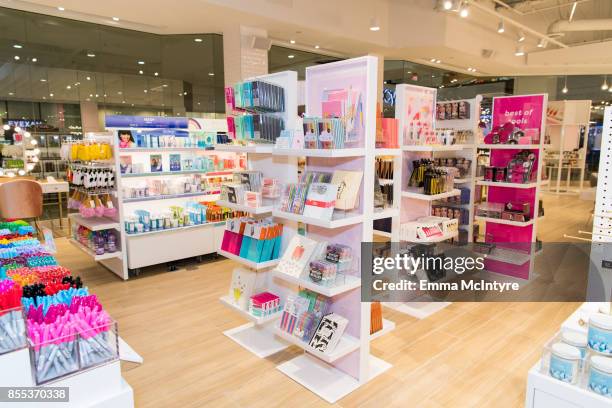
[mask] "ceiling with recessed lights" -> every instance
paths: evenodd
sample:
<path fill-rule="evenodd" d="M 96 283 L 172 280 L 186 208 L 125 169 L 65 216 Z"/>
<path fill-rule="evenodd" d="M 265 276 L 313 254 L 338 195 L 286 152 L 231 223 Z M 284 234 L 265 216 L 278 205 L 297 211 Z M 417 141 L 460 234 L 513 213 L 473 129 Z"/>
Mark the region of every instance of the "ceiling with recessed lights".
<path fill-rule="evenodd" d="M 408 60 L 474 75 L 521 75 L 600 74 L 612 71 L 612 43 L 609 30 L 612 19 L 612 0 L 374 0 L 308 0 L 184 0 L 170 4 L 161 0 L 145 0 L 90 2 L 75 0 L 0 1 L 0 5 L 154 33 L 194 33 L 203 31 L 221 33 L 229 27 L 241 24 L 265 29 L 277 45 L 335 56 L 350 56 L 376 53 L 391 59 Z M 503 33 L 497 32 L 501 23 L 504 27 Z"/>

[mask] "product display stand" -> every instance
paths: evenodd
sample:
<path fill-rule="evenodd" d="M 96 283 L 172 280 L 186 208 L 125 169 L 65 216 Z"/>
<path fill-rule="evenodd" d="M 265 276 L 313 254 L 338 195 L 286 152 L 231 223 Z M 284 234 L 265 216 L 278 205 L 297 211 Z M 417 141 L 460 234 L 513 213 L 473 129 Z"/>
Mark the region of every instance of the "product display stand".
<path fill-rule="evenodd" d="M 110 218 L 103 216 L 86 217 L 79 213 L 71 213 L 68 215 L 69 221 L 69 229 L 72 235 L 73 228 L 77 226 L 82 226 L 92 231 L 96 231 L 113 230 L 118 240 L 116 244 L 117 251 L 98 255 L 93 251 L 72 237 L 68 239 L 71 244 L 102 265 L 123 279 L 127 279 L 127 272 L 124 267 L 125 262 L 126 244 L 125 239 L 122 238 L 121 233 L 122 228 L 120 222 L 121 213 L 116 186 L 117 182 L 115 174 L 115 187 L 111 189 L 103 189 L 101 194 L 109 194 L 112 200 L 113 206 L 118 209 L 118 213 L 114 218 Z M 95 160 L 83 162 L 76 161 L 71 163 L 72 168 L 101 169 L 115 169 L 114 157 L 111 161 L 101 161 Z M 87 133 L 83 140 L 84 143 L 94 143 L 98 142 L 113 145 L 115 140 L 112 134 L 106 133 Z M 87 194 L 98 195 L 95 191 Z M 83 190 L 79 187 L 72 187 L 81 190 Z"/>
<path fill-rule="evenodd" d="M 494 272 L 493 279 L 500 279 L 500 275 L 514 281 L 523 282 L 532 278 L 533 267 L 535 258 L 535 247 L 539 209 L 539 200 L 543 161 L 543 148 L 547 94 L 524 95 L 493 98 L 493 126 L 502 126 L 512 119 L 519 121 L 525 134 L 538 132 L 539 144 L 520 144 L 479 144 L 478 149 L 488 149 L 490 153 L 490 166 L 505 167 L 516 153 L 526 149 L 536 155 L 537 167 L 532 170 L 538 172 L 533 182 L 522 183 L 477 181 L 477 185 L 487 189 L 487 201 L 491 203 L 511 204 L 523 203 L 529 206 L 529 221 L 515 221 L 498 218 L 476 216 L 475 220 L 480 223 L 485 242 L 496 245 L 491 253 L 486 256 L 483 278 L 489 277 L 489 273 Z M 515 112 L 516 118 L 508 117 L 507 112 Z M 482 196 L 481 192 L 477 192 L 477 196 Z"/>
<path fill-rule="evenodd" d="M 143 209 L 153 214 L 159 214 L 170 211 L 171 206 L 182 206 L 191 201 L 213 201 L 218 199 L 220 191 L 214 183 L 218 180 L 231 179 L 234 169 L 219 169 L 185 168 L 185 160 L 195 161 L 196 158 L 211 158 L 213 154 L 220 160 L 233 160 L 238 166 L 235 154 L 230 152 L 216 152 L 205 147 L 184 143 L 173 147 L 165 146 L 159 142 L 152 147 L 142 147 L 132 146 L 120 149 L 119 143 L 114 143 L 114 155 L 116 174 L 117 196 L 121 228 L 121 241 L 126 243 L 126 254 L 123 258 L 123 270 L 121 276 L 127 280 L 130 272 L 138 274 L 142 267 L 169 262 L 192 257 L 197 257 L 215 252 L 222 238 L 225 221 L 186 224 L 173 228 L 160 228 L 136 232 L 126 233 L 126 220 L 137 210 Z M 128 130 L 135 136 L 141 134 L 158 134 L 161 138 L 177 133 L 176 139 L 187 139 L 191 132 L 187 127 L 188 122 L 187 118 L 143 117 L 128 117 L 127 123 L 125 117 L 107 117 L 107 127 L 114 132 L 114 139 L 118 140 L 120 130 Z M 178 177 L 196 175 L 206 180 L 209 187 L 204 191 L 196 191 L 174 194 L 155 195 L 141 194 L 135 197 L 128 195 L 128 191 L 139 188 L 142 192 L 151 180 L 161 180 L 170 182 Z M 126 167 L 126 161 L 134 172 L 121 173 L 121 166 Z M 153 168 L 153 159 L 158 157 L 161 167 Z M 164 248 L 164 251 L 154 251 L 153 248 Z M 180 171 L 175 167 L 178 160 Z"/>
<path fill-rule="evenodd" d="M 272 211 L 275 217 L 302 222 L 307 225 L 307 237 L 319 241 L 333 242 L 350 246 L 354 257 L 368 256 L 361 253 L 361 242 L 371 240 L 373 233 L 373 194 L 375 150 L 377 58 L 372 57 L 363 57 L 306 68 L 306 116 L 322 116 L 321 100 L 326 89 L 354 89 L 361 92 L 364 129 L 363 147 L 330 150 L 310 149 L 274 149 L 273 154 L 277 156 L 298 155 L 306 157 L 306 171 L 332 171 L 337 169 L 363 171 L 363 179 L 359 193 L 359 209 L 330 221 L 317 220 L 276 210 Z M 346 282 L 331 288 L 306 286 L 307 279 L 297 282 L 283 274 L 276 274 L 275 279 L 280 284 L 295 290 L 295 283 L 331 297 L 330 312 L 335 312 L 347 319 L 349 323 L 339 343 L 330 354 L 318 352 L 296 337 L 289 335 L 277 328 L 278 336 L 304 349 L 305 353 L 278 366 L 280 371 L 330 403 L 334 403 L 378 375 L 390 368 L 389 364 L 370 355 L 370 302 L 361 302 L 360 283 L 360 270 L 347 272 Z"/>
<path fill-rule="evenodd" d="M 257 317 L 233 304 L 226 295 L 220 298 L 221 303 L 240 314 L 250 322 L 222 333 L 249 351 L 261 358 L 267 357 L 289 347 L 289 343 L 275 335 L 273 329 L 280 316 L 280 312 L 263 318 Z M 272 156 L 272 144 L 231 144 L 217 144 L 214 150 L 247 154 L 247 170 L 262 171 L 264 177 L 276 178 L 280 184 L 297 182 L 297 158 Z M 282 115 L 286 129 L 294 129 L 296 125 L 297 109 L 297 74 L 293 70 L 252 78 L 283 87 L 285 97 L 285 110 Z M 264 289 L 279 296 L 283 305 L 289 290 L 276 284 L 272 276 L 272 268 L 278 264 L 278 259 L 261 263 L 256 263 L 223 250 L 217 245 L 218 254 L 233 260 L 256 272 L 260 289 Z M 250 213 L 253 218 L 269 217 L 272 213 L 272 205 L 267 205 L 255 208 L 220 200 L 216 204 L 229 208 Z M 296 231 L 296 222 L 288 222 L 283 225 L 282 249 L 281 254 Z"/>
<path fill-rule="evenodd" d="M 413 221 L 421 217 L 432 215 L 432 205 L 447 198 L 461 196 L 461 191 L 456 187 L 469 189 L 469 200 L 466 204 L 444 203 L 450 207 L 459 207 L 469 212 L 468 224 L 458 227 L 464 230 L 468 243 L 473 241 L 473 219 L 474 187 L 476 163 L 475 158 L 475 141 L 479 130 L 480 96 L 474 99 L 458 101 L 445 101 L 445 103 L 457 105 L 461 102 L 470 107 L 465 118 L 450 119 L 437 121 L 435 116 L 437 111 L 436 99 L 437 89 L 406 85 L 398 85 L 396 89 L 397 100 L 396 113 L 401 134 L 403 156 L 401 222 Z M 450 191 L 434 195 L 428 195 L 419 189 L 408 187 L 413 161 L 425 158 L 433 159 L 438 157 L 449 158 L 461 158 L 471 160 L 469 172 L 463 177 L 455 179 L 455 188 Z M 430 302 L 427 295 L 423 294 L 418 297 L 419 301 L 385 303 L 385 306 L 420 319 L 425 318 L 449 305 L 449 302 Z M 410 140 L 416 135 L 435 131 L 450 131 L 457 135 L 464 132 L 466 136 L 460 140 L 445 140 L 446 143 L 416 144 Z M 417 242 L 424 243 L 434 243 L 458 237 L 456 233 Z"/>
<path fill-rule="evenodd" d="M 549 101 L 547 112 L 547 141 L 544 145 L 546 156 L 545 170 L 549 181 L 548 192 L 561 193 L 578 193 L 582 190 L 586 163 L 587 143 L 590 122 L 591 100 L 565 100 L 563 101 Z M 578 189 L 571 188 L 571 178 L 574 171 L 579 171 L 579 184 Z M 563 169 L 566 171 L 566 182 L 565 188 L 561 186 Z M 553 181 L 553 175 L 556 176 Z"/>

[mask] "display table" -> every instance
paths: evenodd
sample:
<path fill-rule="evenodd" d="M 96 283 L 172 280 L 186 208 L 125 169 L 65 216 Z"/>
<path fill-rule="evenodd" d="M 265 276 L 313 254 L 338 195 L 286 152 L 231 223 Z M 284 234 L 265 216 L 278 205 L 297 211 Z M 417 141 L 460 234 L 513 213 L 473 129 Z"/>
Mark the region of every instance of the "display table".
<path fill-rule="evenodd" d="M 543 360 L 539 360 L 530 370 L 528 374 L 525 407 L 530 408 L 606 408 L 612 407 L 612 400 L 590 391 L 579 385 L 572 385 L 556 379 L 542 372 L 540 368 Z M 586 333 L 587 329 L 586 325 L 579 323 L 582 321 L 588 321 L 588 315 L 592 313 L 597 313 L 602 307 L 606 306 L 610 307 L 608 303 L 595 302 L 593 303 L 585 303 L 574 312 L 561 326 L 562 331 L 568 330 Z"/>

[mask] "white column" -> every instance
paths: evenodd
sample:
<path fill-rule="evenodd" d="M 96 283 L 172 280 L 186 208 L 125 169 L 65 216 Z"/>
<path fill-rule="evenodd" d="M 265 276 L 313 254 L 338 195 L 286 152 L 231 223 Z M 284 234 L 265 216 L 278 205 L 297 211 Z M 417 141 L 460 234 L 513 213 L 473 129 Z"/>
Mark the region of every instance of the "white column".
<path fill-rule="evenodd" d="M 236 83 L 248 78 L 256 76 L 264 75 L 268 73 L 268 51 L 264 48 L 254 48 L 253 43 L 254 37 L 263 38 L 267 38 L 267 30 L 250 27 L 236 25 L 230 27 L 223 31 L 224 76 L 225 86 L 232 86 Z"/>

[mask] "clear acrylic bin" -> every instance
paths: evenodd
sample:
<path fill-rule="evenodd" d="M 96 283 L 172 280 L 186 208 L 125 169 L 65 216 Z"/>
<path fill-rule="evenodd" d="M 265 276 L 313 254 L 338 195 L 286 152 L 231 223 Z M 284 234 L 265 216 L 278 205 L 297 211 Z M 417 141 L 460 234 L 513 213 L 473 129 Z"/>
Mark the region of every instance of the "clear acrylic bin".
<path fill-rule="evenodd" d="M 64 377 L 80 371 L 115 361 L 119 359 L 118 336 L 118 327 L 116 321 L 111 321 L 110 323 L 84 330 L 78 333 L 50 340 L 44 343 L 35 344 L 29 339 L 30 359 L 36 385 L 41 385 Z"/>
<path fill-rule="evenodd" d="M 27 344 L 25 326 L 25 320 L 22 307 L 10 309 L 0 311 L 0 355 L 25 348 Z"/>

